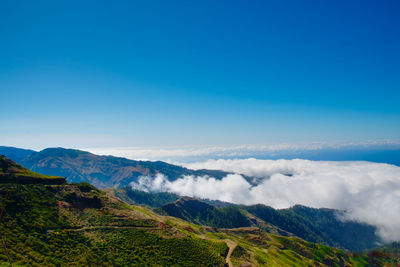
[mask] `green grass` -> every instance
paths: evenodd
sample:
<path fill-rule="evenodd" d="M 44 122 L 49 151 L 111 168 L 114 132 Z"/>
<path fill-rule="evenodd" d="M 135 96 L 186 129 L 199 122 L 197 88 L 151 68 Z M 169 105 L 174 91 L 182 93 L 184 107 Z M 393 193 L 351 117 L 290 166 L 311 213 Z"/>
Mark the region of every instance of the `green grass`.
<path fill-rule="evenodd" d="M 30 170 L 14 162 L 3 156 L 0 156 L 0 175 L 10 175 L 17 178 L 23 176 L 30 177 L 30 178 L 51 179 L 57 179 L 61 178 L 61 177 L 49 175 L 44 175 Z"/>
<path fill-rule="evenodd" d="M 32 178 L 49 179 L 58 179 L 61 177 L 57 176 L 45 175 L 41 174 L 28 170 L 23 172 L 12 174 L 16 177 L 27 176 Z"/>
<path fill-rule="evenodd" d="M 231 255 L 231 261 L 233 265 L 238 266 L 250 261 L 250 255 L 242 246 L 238 245 L 237 245 L 235 249 L 233 251 Z"/>
<path fill-rule="evenodd" d="M 214 242 L 199 239 L 189 238 L 163 238 L 157 234 L 136 229 L 125 229 L 116 231 L 109 229 L 100 230 L 100 238 L 105 241 L 95 244 L 106 249 L 113 248 L 113 254 L 117 260 L 117 264 L 132 266 L 132 265 L 141 266 L 151 265 L 166 266 L 218 266 L 223 265 L 224 261 L 223 255 L 226 250 L 226 246 L 223 242 L 224 247 L 216 246 Z"/>

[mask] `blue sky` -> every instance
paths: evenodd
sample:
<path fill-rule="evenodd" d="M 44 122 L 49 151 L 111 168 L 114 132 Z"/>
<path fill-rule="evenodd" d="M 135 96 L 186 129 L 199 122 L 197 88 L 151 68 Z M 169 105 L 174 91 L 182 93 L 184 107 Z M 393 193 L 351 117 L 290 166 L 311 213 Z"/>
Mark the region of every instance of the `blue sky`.
<path fill-rule="evenodd" d="M 359 142 L 375 140 L 400 140 L 400 2 L 396 1 L 124 1 L 17 1 L 0 0 L 0 135 L 1 145 L 37 148 L 52 146 L 84 147 L 131 146 L 169 146 L 330 142 Z"/>

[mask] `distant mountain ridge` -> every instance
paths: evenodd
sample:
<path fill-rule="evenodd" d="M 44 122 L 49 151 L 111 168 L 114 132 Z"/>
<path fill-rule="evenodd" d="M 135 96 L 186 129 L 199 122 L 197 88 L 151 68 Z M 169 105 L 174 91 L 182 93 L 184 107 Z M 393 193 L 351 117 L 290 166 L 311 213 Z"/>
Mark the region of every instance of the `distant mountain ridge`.
<path fill-rule="evenodd" d="M 53 175 L 67 177 L 68 182 L 88 182 L 97 187 L 103 188 L 112 187 L 120 187 L 128 185 L 133 181 L 137 181 L 138 177 L 145 175 L 153 176 L 159 173 L 166 175 L 169 180 L 174 180 L 184 175 L 190 175 L 201 176 L 208 175 L 220 179 L 227 175 L 227 172 L 214 170 L 193 170 L 160 161 L 139 161 L 123 158 L 111 156 L 100 156 L 84 151 L 74 149 L 56 148 L 48 148 L 38 152 L 28 150 L 13 148 L 1 149 L 5 147 L 0 147 L 3 154 L 8 157 L 10 154 L 17 155 L 16 162 L 34 171 L 49 175 Z"/>
<path fill-rule="evenodd" d="M 28 149 L 24 149 L 6 146 L 0 146 L 0 155 L 4 155 L 8 158 L 16 162 L 17 162 L 23 159 L 36 152 L 36 151 Z"/>

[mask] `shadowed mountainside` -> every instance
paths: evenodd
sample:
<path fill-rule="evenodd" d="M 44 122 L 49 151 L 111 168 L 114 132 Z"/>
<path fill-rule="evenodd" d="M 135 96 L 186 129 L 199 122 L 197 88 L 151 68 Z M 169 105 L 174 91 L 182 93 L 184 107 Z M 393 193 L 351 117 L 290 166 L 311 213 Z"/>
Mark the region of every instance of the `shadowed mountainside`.
<path fill-rule="evenodd" d="M 187 197 L 181 197 L 177 201 L 162 206 L 162 208 L 168 215 L 176 217 L 181 218 L 187 221 L 202 225 L 206 225 L 214 227 L 224 228 L 228 228 L 247 227 L 251 226 L 251 222 L 241 211 L 241 210 L 233 206 L 218 208 L 193 198 Z"/>
<path fill-rule="evenodd" d="M 27 149 L 23 149 L 19 148 L 4 146 L 0 146 L 0 155 L 4 155 L 8 158 L 12 160 L 17 162 L 23 159 L 36 152 L 37 151 Z"/>
<path fill-rule="evenodd" d="M 45 174 L 67 177 L 68 182 L 88 182 L 96 186 L 101 188 L 126 186 L 133 181 L 137 180 L 139 176 L 146 175 L 155 176 L 158 172 L 168 176 L 168 180 L 174 180 L 183 175 L 192 175 L 201 176 L 208 175 L 220 179 L 228 173 L 222 171 L 206 170 L 193 170 L 159 161 L 154 162 L 150 161 L 138 161 L 112 156 L 100 156 L 87 152 L 73 149 L 55 148 L 49 148 L 41 151 L 33 153 L 18 162 L 31 170 Z"/>
<path fill-rule="evenodd" d="M 160 208 L 164 205 L 178 200 L 180 196 L 174 193 L 166 192 L 147 192 L 134 189 L 130 186 L 125 186 L 127 187 L 117 188 L 111 190 L 115 195 L 123 200 L 128 203 L 137 205 L 141 205 L 154 208 Z M 225 207 L 235 205 L 235 204 L 230 203 L 217 200 L 201 199 L 201 201 L 211 205 L 215 207 Z"/>

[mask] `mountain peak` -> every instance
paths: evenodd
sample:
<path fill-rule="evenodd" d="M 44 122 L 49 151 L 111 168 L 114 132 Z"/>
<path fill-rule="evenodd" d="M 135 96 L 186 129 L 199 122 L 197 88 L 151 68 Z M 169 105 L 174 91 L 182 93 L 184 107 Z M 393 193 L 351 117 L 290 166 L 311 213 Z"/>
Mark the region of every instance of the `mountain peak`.
<path fill-rule="evenodd" d="M 52 156 L 63 156 L 67 155 L 71 157 L 76 157 L 80 155 L 89 155 L 92 153 L 76 149 L 70 149 L 59 147 L 55 147 L 53 148 L 47 148 L 40 151 L 39 153 L 43 155 Z"/>

